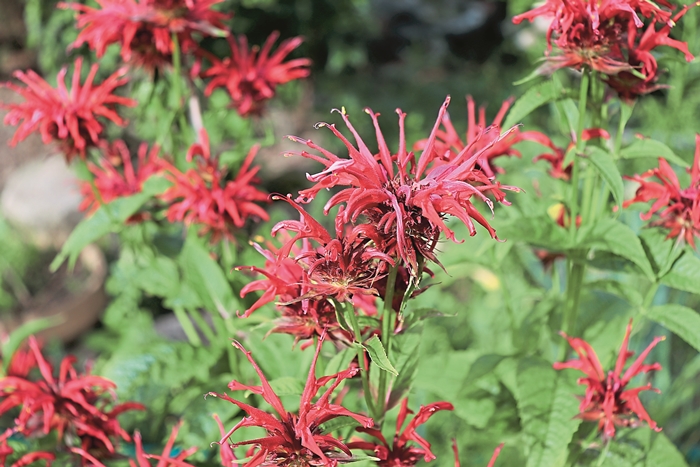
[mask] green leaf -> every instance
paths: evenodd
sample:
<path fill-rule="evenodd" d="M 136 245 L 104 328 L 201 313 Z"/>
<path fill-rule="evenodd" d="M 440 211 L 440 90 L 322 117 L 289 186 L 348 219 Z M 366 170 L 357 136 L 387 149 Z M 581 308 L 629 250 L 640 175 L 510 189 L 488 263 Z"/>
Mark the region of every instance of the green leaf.
<path fill-rule="evenodd" d="M 615 163 L 611 154 L 604 150 L 595 146 L 591 146 L 586 149 L 588 159 L 598 170 L 601 175 L 608 185 L 619 209 L 621 209 L 624 198 L 624 187 L 622 177 Z"/>
<path fill-rule="evenodd" d="M 533 216 L 524 216 L 513 218 L 506 223 L 499 226 L 498 232 L 499 237 L 513 241 L 522 241 L 531 245 L 540 246 L 555 251 L 559 251 L 566 250 L 570 244 L 566 230 L 559 226 L 547 215 L 537 215 Z"/>
<path fill-rule="evenodd" d="M 270 385 L 276 394 L 280 396 L 293 395 L 301 395 L 304 390 L 305 383 L 298 378 L 287 376 L 283 376 L 270 381 Z"/>
<path fill-rule="evenodd" d="M 668 161 L 683 167 L 689 167 L 688 163 L 678 156 L 666 145 L 658 141 L 651 139 L 642 139 L 636 141 L 629 146 L 621 150 L 620 155 L 624 159 L 647 158 L 657 158 L 662 157 Z"/>
<path fill-rule="evenodd" d="M 647 455 L 646 463 L 646 467 L 687 467 L 688 465 L 683 456 L 663 432 L 653 434 L 653 439 L 650 450 Z"/>
<path fill-rule="evenodd" d="M 320 429 L 321 433 L 328 433 L 343 429 L 349 427 L 357 427 L 362 425 L 357 421 L 351 417 L 345 416 L 341 416 L 320 425 Z"/>
<path fill-rule="evenodd" d="M 470 384 L 489 373 L 493 372 L 500 362 L 507 357 L 502 355 L 492 354 L 487 354 L 479 357 L 471 366 L 465 380 L 465 386 Z"/>
<path fill-rule="evenodd" d="M 521 122 L 526 116 L 539 107 L 555 99 L 558 95 L 552 85 L 551 81 L 545 81 L 534 86 L 529 89 L 514 103 L 502 127 L 508 129 Z"/>
<path fill-rule="evenodd" d="M 2 356 L 2 362 L 3 372 L 6 372 L 10 364 L 12 357 L 21 344 L 31 336 L 44 330 L 62 324 L 66 319 L 60 314 L 43 318 L 35 319 L 28 321 L 20 326 L 9 334 L 9 338 L 2 344 L 1 349 L 0 356 Z"/>
<path fill-rule="evenodd" d="M 455 405 L 455 414 L 469 424 L 479 429 L 483 429 L 487 427 L 489 422 L 495 413 L 496 411 L 496 404 L 491 398 L 483 398 L 481 399 L 466 399 Z"/>
<path fill-rule="evenodd" d="M 395 406 L 406 394 L 410 390 L 418 368 L 420 352 L 419 352 L 422 336 L 422 332 L 405 332 L 395 337 L 392 341 L 392 347 L 395 351 L 394 358 L 397 365 L 399 374 L 393 383 L 389 397 L 388 408 Z"/>
<path fill-rule="evenodd" d="M 648 278 L 653 281 L 655 279 L 655 275 L 639 238 L 628 226 L 618 221 L 611 219 L 602 219 L 592 226 L 585 226 L 579 232 L 579 244 L 586 247 L 599 249 L 610 252 L 634 262 Z"/>
<path fill-rule="evenodd" d="M 692 309 L 678 304 L 668 304 L 666 305 L 654 306 L 647 310 L 642 310 L 643 314 L 650 319 L 662 325 L 680 337 L 700 352 L 700 315 Z"/>
<path fill-rule="evenodd" d="M 379 338 L 375 335 L 367 341 L 363 345 L 368 352 L 372 361 L 380 368 L 396 376 L 399 374 L 387 357 L 384 347 Z"/>
<path fill-rule="evenodd" d="M 329 375 L 335 374 L 348 368 L 349 368 L 351 361 L 356 357 L 357 353 L 356 351 L 350 348 L 346 348 L 339 352 L 334 355 L 325 367 L 324 374 Z"/>
<path fill-rule="evenodd" d="M 135 280 L 144 291 L 151 295 L 163 297 L 169 297 L 177 295 L 180 290 L 180 279 L 177 264 L 172 260 L 163 256 L 157 256 L 148 266 L 137 273 Z"/>
<path fill-rule="evenodd" d="M 700 295 L 700 260 L 692 250 L 686 250 L 680 258 L 676 260 L 669 272 L 662 277 L 661 283 L 670 287 Z"/>

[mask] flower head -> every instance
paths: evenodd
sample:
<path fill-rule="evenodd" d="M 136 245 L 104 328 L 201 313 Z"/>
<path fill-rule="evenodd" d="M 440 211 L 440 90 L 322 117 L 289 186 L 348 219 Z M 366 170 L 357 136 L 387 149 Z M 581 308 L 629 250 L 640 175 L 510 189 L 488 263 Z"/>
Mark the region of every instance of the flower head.
<path fill-rule="evenodd" d="M 277 416 L 268 413 L 225 395 L 211 392 L 210 395 L 224 399 L 236 405 L 248 415 L 222 436 L 219 444 L 226 443 L 229 437 L 241 427 L 257 426 L 265 429 L 267 433 L 265 437 L 231 444 L 231 447 L 240 446 L 251 446 L 250 458 L 244 466 L 274 465 L 283 466 L 320 465 L 334 467 L 340 462 L 349 461 L 353 458 L 350 449 L 342 441 L 328 434 L 322 433 L 321 425 L 336 418 L 344 416 L 352 418 L 365 427 L 371 427 L 373 423 L 372 419 L 352 412 L 330 401 L 333 392 L 343 380 L 350 378 L 358 372 L 358 368 L 351 368 L 333 375 L 315 378 L 316 362 L 324 339 L 320 338 L 301 399 L 298 414 L 289 413 L 285 408 L 249 352 L 244 349 L 240 343 L 234 341 L 234 346 L 243 351 L 260 378 L 261 386 L 249 386 L 233 380 L 229 385 L 229 389 L 233 391 L 243 390 L 261 395 L 266 402 L 272 406 Z M 318 390 L 331 383 L 319 398 L 314 402 Z"/>
<path fill-rule="evenodd" d="M 116 112 L 116 105 L 135 106 L 137 101 L 115 95 L 114 90 L 128 82 L 124 76 L 126 69 L 122 68 L 98 85 L 93 84 L 98 70 L 98 64 L 92 65 L 85 83 L 81 85 L 80 81 L 82 57 L 75 60 L 73 77 L 70 90 L 66 88 L 65 80 L 67 68 L 62 68 L 57 75 L 57 88 L 52 87 L 34 71 L 15 71 L 14 76 L 26 85 L 25 89 L 13 83 L 6 83 L 2 85 L 21 95 L 26 101 L 18 104 L 0 104 L 4 108 L 10 109 L 3 120 L 6 125 L 20 125 L 9 144 L 13 147 L 37 129 L 45 145 L 56 139 L 69 162 L 76 155 L 85 158 L 87 148 L 99 144 L 104 127 L 97 118 L 102 117 L 122 127 L 126 123 Z"/>
<path fill-rule="evenodd" d="M 104 153 L 98 164 L 88 162 L 88 168 L 95 178 L 92 182 L 85 181 L 81 186 L 81 192 L 84 198 L 79 207 L 81 211 L 87 210 L 90 214 L 97 210 L 100 205 L 108 203 L 117 198 L 128 196 L 141 192 L 144 182 L 162 170 L 163 166 L 162 162 L 158 155 L 159 148 L 156 144 L 149 152 L 147 143 L 141 143 L 138 152 L 138 164 L 135 168 L 128 148 L 121 139 L 103 148 Z"/>
<path fill-rule="evenodd" d="M 644 220 L 648 220 L 657 213 L 659 218 L 650 224 L 661 226 L 669 230 L 667 238 L 676 238 L 680 241 L 685 241 L 695 249 L 695 237 L 700 237 L 700 133 L 696 138 L 696 147 L 693 165 L 689 170 L 691 181 L 687 188 L 681 188 L 676 174 L 665 159 L 659 157 L 659 167 L 650 170 L 640 175 L 625 178 L 638 182 L 640 186 L 637 190 L 634 198 L 623 203 L 623 207 L 627 207 L 633 203 L 653 201 L 651 208 L 640 216 Z M 656 178 L 658 182 L 649 179 Z"/>
<path fill-rule="evenodd" d="M 212 240 L 216 241 L 221 238 L 233 238 L 233 230 L 243 228 L 247 219 L 255 217 L 268 221 L 268 215 L 258 203 L 267 202 L 268 196 L 256 187 L 258 167 L 251 167 L 252 161 L 256 154 L 259 146 L 253 146 L 238 172 L 233 179 L 226 179 L 227 167 L 221 165 L 218 158 L 211 156 L 208 136 L 205 130 L 201 130 L 201 143 L 192 145 L 187 155 L 188 160 L 196 159 L 196 168 L 190 169 L 183 173 L 169 163 L 166 167 L 166 177 L 175 184 L 161 196 L 164 201 L 171 203 L 167 211 L 167 217 L 170 222 L 183 222 L 188 225 L 197 224 L 202 226 L 202 233 L 212 232 Z"/>
<path fill-rule="evenodd" d="M 114 406 L 108 412 L 107 408 L 113 401 L 114 397 L 109 395 L 115 388 L 114 383 L 102 377 L 86 374 L 78 374 L 73 365 L 77 359 L 71 356 L 64 358 L 60 366 L 58 378 L 54 377 L 53 368 L 44 358 L 33 335 L 29 340 L 29 346 L 33 354 L 42 379 L 33 381 L 21 376 L 10 376 L 0 379 L 0 415 L 15 407 L 21 408 L 12 431 L 28 436 L 39 433 L 47 434 L 55 429 L 60 440 L 69 435 L 80 440 L 81 448 L 87 452 L 115 453 L 114 441 L 118 437 L 128 441 L 131 437 L 120 427 L 117 417 L 120 413 L 130 410 L 144 410 L 143 406 L 136 403 L 127 403 Z"/>
<path fill-rule="evenodd" d="M 413 273 L 417 273 L 419 263 L 424 258 L 438 263 L 434 250 L 442 232 L 454 241 L 454 233 L 445 223 L 446 216 L 454 216 L 467 225 L 471 235 L 477 234 L 473 220 L 484 226 L 495 239 L 496 232 L 472 203 L 472 197 L 482 200 L 491 210 L 494 204 L 485 194 L 491 194 L 497 201 L 506 203 L 503 188 L 517 190 L 513 187 L 503 187 L 489 178 L 478 166 L 483 153 L 509 134 L 500 135 L 484 148 L 473 153 L 467 147 L 454 156 L 448 164 L 441 161 L 435 148 L 438 131 L 449 103 L 449 96 L 442 105 L 436 122 L 419 158 L 411 151 L 407 151 L 404 127 L 405 114 L 398 109 L 400 135 L 398 152 L 391 153 L 380 130 L 376 114 L 367 109 L 374 123 L 379 151 L 376 155 L 370 150 L 351 124 L 344 110 L 339 113 L 355 138 L 356 147 L 331 124 L 318 124 L 329 129 L 347 148 L 350 159 L 341 158 L 310 141 L 295 137 L 291 138 L 322 154 L 318 155 L 303 151 L 299 155 L 320 162 L 326 169 L 307 178 L 316 184 L 311 188 L 301 191 L 298 200 L 309 201 L 321 190 L 338 186 L 344 188 L 331 198 L 324 208 L 327 213 L 335 205 L 344 204 L 343 221 L 350 224 L 363 215 L 384 237 L 385 253 L 400 258 Z"/>
<path fill-rule="evenodd" d="M 407 406 L 407 399 L 403 399 L 397 420 L 396 433 L 391 446 L 386 440 L 381 431 L 377 429 L 364 427 L 357 428 L 358 431 L 366 433 L 378 440 L 378 442 L 358 441 L 348 443 L 348 447 L 373 452 L 374 456 L 378 458 L 377 464 L 381 467 L 407 467 L 416 465 L 422 459 L 426 462 L 430 462 L 436 458 L 430 449 L 431 445 L 417 433 L 417 427 L 423 424 L 439 410 L 454 410 L 453 405 L 447 402 L 439 402 L 421 406 L 419 410 L 403 431 L 401 429 L 408 414 L 414 414 Z M 417 447 L 408 443 L 409 442 L 417 443 Z"/>
<path fill-rule="evenodd" d="M 220 60 L 215 57 L 209 57 L 213 64 L 203 73 L 203 77 L 211 78 L 205 90 L 205 95 L 210 95 L 218 87 L 225 87 L 231 98 L 232 104 L 240 115 L 259 114 L 263 109 L 263 103 L 274 96 L 276 87 L 287 82 L 309 76 L 310 72 L 309 68 L 311 61 L 305 58 L 294 59 L 284 63 L 285 58 L 302 43 L 302 37 L 297 37 L 285 40 L 275 52 L 271 54 L 272 46 L 279 36 L 279 32 L 273 32 L 268 38 L 260 50 L 256 47 L 249 51 L 247 39 L 243 34 L 237 38 L 229 36 L 228 40 L 231 50 L 231 57 Z"/>
<path fill-rule="evenodd" d="M 632 327 L 632 320 L 630 320 L 619 352 L 614 370 L 605 373 L 595 352 L 588 343 L 579 338 L 572 338 L 561 332 L 562 336 L 566 338 L 573 349 L 579 355 L 579 359 L 568 361 L 564 363 L 554 363 L 554 369 L 559 370 L 568 368 L 582 371 L 586 376 L 579 379 L 578 383 L 586 386 L 585 396 L 581 399 L 579 418 L 590 421 L 597 421 L 599 428 L 608 439 L 615 436 L 616 426 L 639 426 L 643 420 L 655 431 L 662 431 L 645 410 L 639 398 L 639 392 L 647 390 L 659 391 L 652 387 L 651 383 L 638 388 L 626 389 L 627 385 L 634 376 L 651 371 L 659 371 L 661 367 L 660 363 L 646 364 L 642 363 L 654 346 L 666 338 L 657 336 L 624 373 L 625 362 L 635 354 L 627 349 Z"/>
<path fill-rule="evenodd" d="M 212 6 L 224 0 L 98 0 L 99 9 L 78 3 L 60 3 L 60 7 L 73 9 L 78 12 L 77 26 L 81 31 L 72 46 L 77 47 L 86 44 L 101 57 L 110 44 L 119 44 L 121 48 L 121 56 L 124 61 L 152 69 L 171 64 L 174 47 L 172 36 L 176 34 L 182 53 L 191 53 L 199 47 L 193 35 L 216 36 L 227 34 L 223 21 L 229 16 L 213 10 Z"/>

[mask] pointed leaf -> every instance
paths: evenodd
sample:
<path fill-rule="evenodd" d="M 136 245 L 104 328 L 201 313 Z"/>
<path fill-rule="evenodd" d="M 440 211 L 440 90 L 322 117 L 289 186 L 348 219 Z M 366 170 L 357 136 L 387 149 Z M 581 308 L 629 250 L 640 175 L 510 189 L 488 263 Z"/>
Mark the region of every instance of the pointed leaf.
<path fill-rule="evenodd" d="M 380 368 L 396 376 L 399 374 L 387 357 L 384 347 L 379 339 L 376 335 L 365 342 L 364 347 L 368 352 L 372 361 Z"/>
<path fill-rule="evenodd" d="M 7 341 L 2 344 L 0 355 L 2 359 L 3 372 L 6 372 L 10 364 L 12 357 L 21 344 L 31 336 L 45 330 L 63 323 L 66 317 L 60 315 L 49 316 L 44 318 L 34 319 L 26 322 L 10 333 Z"/>
<path fill-rule="evenodd" d="M 598 147 L 593 146 L 586 149 L 588 159 L 596 168 L 608 185 L 619 209 L 621 209 L 624 198 L 624 187 L 622 177 L 615 163 L 611 154 L 604 150 Z"/>
<path fill-rule="evenodd" d="M 699 351 L 700 351 L 700 314 L 690 308 L 676 304 L 669 304 L 651 307 L 649 310 L 642 310 L 642 313 L 650 319 L 660 324 L 668 329 Z"/>
<path fill-rule="evenodd" d="M 636 141 L 629 146 L 621 150 L 620 155 L 624 159 L 647 158 L 657 158 L 661 157 L 682 167 L 689 167 L 689 164 L 678 156 L 666 145 L 658 141 L 651 139 L 642 139 Z"/>
<path fill-rule="evenodd" d="M 504 123 L 503 128 L 508 129 L 522 121 L 526 116 L 539 107 L 555 99 L 558 95 L 552 85 L 551 81 L 545 81 L 532 87 L 516 101 L 510 110 Z"/>
<path fill-rule="evenodd" d="M 682 454 L 663 432 L 654 434 L 652 443 L 646 459 L 646 467 L 687 467 L 688 465 L 683 455 Z"/>
<path fill-rule="evenodd" d="M 700 260 L 694 252 L 690 250 L 686 250 L 680 258 L 674 262 L 672 267 L 669 272 L 662 277 L 661 283 L 667 286 L 693 293 L 700 294 Z"/>

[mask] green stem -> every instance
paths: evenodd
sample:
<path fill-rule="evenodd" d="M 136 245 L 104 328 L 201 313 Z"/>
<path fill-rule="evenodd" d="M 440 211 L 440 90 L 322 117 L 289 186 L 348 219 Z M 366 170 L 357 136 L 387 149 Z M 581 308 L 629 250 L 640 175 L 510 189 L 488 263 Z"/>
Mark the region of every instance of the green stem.
<path fill-rule="evenodd" d="M 571 215 L 570 232 L 572 243 L 575 239 L 576 233 L 576 219 L 578 215 L 578 195 L 580 171 L 580 166 L 581 162 L 578 156 L 585 148 L 585 141 L 583 141 L 583 133 L 585 124 L 585 120 L 590 77 L 589 69 L 584 69 L 582 72 L 580 87 L 578 108 L 579 112 L 579 116 L 577 128 L 577 138 L 573 163 L 570 206 Z"/>
<path fill-rule="evenodd" d="M 649 289 L 644 298 L 642 306 L 644 310 L 648 310 L 648 309 L 652 304 L 657 292 L 660 285 L 658 281 L 653 283 L 652 283 Z"/>
<path fill-rule="evenodd" d="M 177 100 L 177 105 L 174 111 L 176 113 L 181 132 L 185 132 L 187 130 L 188 126 L 184 111 L 185 107 L 185 100 L 183 95 L 181 82 L 182 74 L 181 56 L 180 51 L 179 41 L 176 33 L 172 33 L 173 53 L 172 51 L 173 67 L 173 87 Z"/>
<path fill-rule="evenodd" d="M 393 333 L 392 325 L 394 321 L 393 316 L 394 312 L 393 307 L 393 301 L 395 293 L 397 273 L 398 273 L 398 265 L 390 268 L 387 280 L 382 317 L 382 331 L 381 340 L 388 358 L 390 354 L 391 337 Z M 380 412 L 381 418 L 375 421 L 380 427 L 383 422 L 385 409 L 388 373 L 382 370 L 379 375 L 377 402 L 376 406 Z"/>
<path fill-rule="evenodd" d="M 571 264 L 567 284 L 566 306 L 562 329 L 569 335 L 575 335 L 575 325 L 583 281 L 585 274 L 585 263 L 582 262 L 582 258 L 575 258 L 570 260 Z M 566 353 L 566 347 L 563 346 L 564 355 L 561 357 L 564 358 Z"/>
<path fill-rule="evenodd" d="M 197 332 L 183 307 L 179 306 L 175 306 L 173 311 L 178 320 L 190 343 L 194 346 L 198 347 L 202 345 L 202 343 Z"/>
<path fill-rule="evenodd" d="M 336 306 L 341 307 L 343 316 L 348 320 L 354 334 L 355 340 L 355 346 L 357 353 L 358 360 L 361 370 L 361 377 L 363 388 L 365 401 L 369 412 L 376 421 L 377 418 L 376 407 L 374 403 L 370 389 L 369 374 L 364 355 L 365 351 L 362 342 L 362 338 L 361 331 L 354 307 L 351 303 L 343 303 L 333 302 Z"/>
<path fill-rule="evenodd" d="M 596 463 L 596 467 L 601 467 L 606 459 L 609 452 L 610 446 L 612 444 L 612 440 L 607 440 L 603 449 L 600 454 Z"/>

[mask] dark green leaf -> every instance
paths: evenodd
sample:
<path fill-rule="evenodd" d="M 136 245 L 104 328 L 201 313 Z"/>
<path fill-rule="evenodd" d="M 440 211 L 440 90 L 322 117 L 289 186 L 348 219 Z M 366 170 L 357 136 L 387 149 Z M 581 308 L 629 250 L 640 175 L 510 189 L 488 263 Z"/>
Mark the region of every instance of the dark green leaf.
<path fill-rule="evenodd" d="M 545 81 L 532 87 L 522 96 L 516 101 L 510 110 L 502 127 L 508 129 L 521 122 L 526 116 L 539 107 L 555 99 L 557 95 L 551 81 Z"/>
<path fill-rule="evenodd" d="M 646 158 L 657 158 L 661 157 L 682 167 L 689 167 L 689 164 L 678 156 L 666 145 L 658 141 L 651 139 L 642 139 L 636 141 L 629 146 L 621 150 L 620 155 L 623 159 Z"/>
<path fill-rule="evenodd" d="M 649 318 L 665 327 L 680 337 L 700 352 L 700 315 L 692 309 L 678 304 L 668 304 L 652 307 L 648 310 L 642 310 L 642 313 Z"/>
<path fill-rule="evenodd" d="M 587 158 L 598 170 L 600 174 L 607 183 L 618 206 L 618 210 L 622 208 L 622 203 L 624 200 L 624 187 L 622 177 L 615 163 L 611 154 L 604 150 L 595 146 L 586 148 Z"/>
<path fill-rule="evenodd" d="M 367 350 L 371 359 L 379 368 L 392 374 L 398 377 L 398 373 L 389 360 L 386 354 L 384 347 L 379 338 L 375 335 L 365 342 L 364 346 Z"/>

